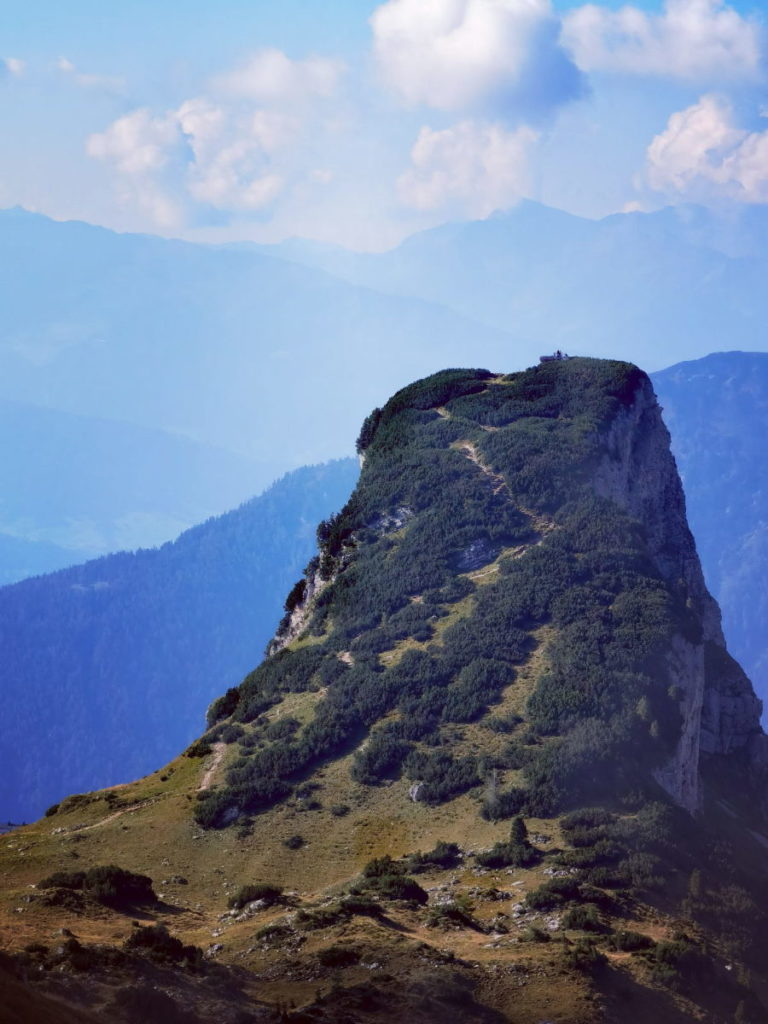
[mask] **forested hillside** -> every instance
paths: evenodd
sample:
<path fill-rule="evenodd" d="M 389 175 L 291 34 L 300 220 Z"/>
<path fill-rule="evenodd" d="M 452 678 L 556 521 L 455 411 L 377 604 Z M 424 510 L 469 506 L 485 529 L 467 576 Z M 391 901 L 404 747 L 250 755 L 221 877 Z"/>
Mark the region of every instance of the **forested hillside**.
<path fill-rule="evenodd" d="M 358 473 L 356 461 L 350 459 L 295 471 L 240 508 L 196 527 L 158 549 L 116 554 L 0 590 L 0 680 L 5 702 L 5 722 L 0 739 L 0 820 L 28 820 L 67 793 L 127 780 L 156 768 L 200 731 L 208 703 L 258 661 L 280 617 L 284 594 L 315 550 L 315 524 L 341 507 L 353 487 Z"/>

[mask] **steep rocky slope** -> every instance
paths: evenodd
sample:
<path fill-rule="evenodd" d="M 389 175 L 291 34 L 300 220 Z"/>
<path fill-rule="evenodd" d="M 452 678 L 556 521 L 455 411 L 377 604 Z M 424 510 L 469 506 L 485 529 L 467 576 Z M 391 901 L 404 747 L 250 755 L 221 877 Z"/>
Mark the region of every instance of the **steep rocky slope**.
<path fill-rule="evenodd" d="M 144 1019 L 342 1021 L 458 1021 L 573 1022 L 763 1020 L 768 980 L 757 942 L 766 925 L 763 737 L 751 684 L 723 646 L 718 611 L 703 583 L 665 430 L 647 376 L 628 364 L 574 358 L 506 376 L 480 371 L 445 371 L 401 391 L 366 420 L 359 441 L 365 467 L 350 503 L 319 526 L 320 552 L 290 593 L 271 657 L 211 707 L 208 733 L 162 771 L 125 787 L 67 798 L 47 819 L 3 838 L 0 854 L 5 890 L 0 910 L 3 947 L 16 953 L 7 966 L 28 994 L 115 1021 L 138 1019 L 127 990 L 144 992 Z M 119 873 L 94 870 L 109 863 L 149 877 L 128 882 Z M 75 934 L 69 943 L 50 938 L 62 926 Z M 185 946 L 147 924 L 165 925 Z"/>

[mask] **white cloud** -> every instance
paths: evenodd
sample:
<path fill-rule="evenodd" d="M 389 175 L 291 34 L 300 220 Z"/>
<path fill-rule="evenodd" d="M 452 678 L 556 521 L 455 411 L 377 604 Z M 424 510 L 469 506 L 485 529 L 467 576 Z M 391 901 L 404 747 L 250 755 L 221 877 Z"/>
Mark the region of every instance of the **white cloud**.
<path fill-rule="evenodd" d="M 180 204 L 163 185 L 160 175 L 183 150 L 184 142 L 177 119 L 171 114 L 155 116 L 145 107 L 115 120 L 104 133 L 90 135 L 86 144 L 87 155 L 111 164 L 118 173 L 119 199 L 124 205 L 137 204 L 159 227 L 170 228 L 178 227 L 183 218 Z"/>
<path fill-rule="evenodd" d="M 762 68 L 763 30 L 756 21 L 744 17 L 720 0 L 666 0 L 663 11 L 655 15 L 628 5 L 614 12 L 593 3 L 577 8 L 564 16 L 562 40 L 574 54 L 577 64 L 586 71 L 606 71 L 627 74 L 657 75 L 691 80 L 734 79 L 756 77 Z"/>
<path fill-rule="evenodd" d="M 140 108 L 114 121 L 105 132 L 91 135 L 87 140 L 86 147 L 88 155 L 112 163 L 121 174 L 129 176 L 144 175 L 161 169 L 168 164 L 172 151 L 181 144 L 182 140 L 178 118 L 172 113 L 155 117 L 148 108 Z"/>
<path fill-rule="evenodd" d="M 671 116 L 665 131 L 656 136 L 648 149 L 646 175 L 648 183 L 654 190 L 701 200 L 718 196 L 749 203 L 768 203 L 768 131 L 751 132 L 736 125 L 732 106 L 723 98 L 706 94 L 696 104 Z"/>
<path fill-rule="evenodd" d="M 510 207 L 529 191 L 529 153 L 539 135 L 525 125 L 511 132 L 499 124 L 489 124 L 464 121 L 450 128 L 437 131 L 427 127 L 422 128 L 411 153 L 412 167 L 397 181 L 400 198 L 407 205 L 420 210 L 432 210 L 449 206 L 454 207 L 470 217 L 483 218 L 495 210 Z"/>
<path fill-rule="evenodd" d="M 292 60 L 279 50 L 267 49 L 254 53 L 243 66 L 236 70 L 216 78 L 213 83 L 214 90 L 231 96 L 254 100 L 261 103 L 280 102 L 288 100 L 301 100 L 313 97 L 330 97 L 335 92 L 344 68 L 343 63 L 326 58 L 312 57 L 302 60 Z"/>
<path fill-rule="evenodd" d="M 87 89 L 91 89 L 120 94 L 124 93 L 126 87 L 124 79 L 116 76 L 112 76 L 93 74 L 87 74 L 80 71 L 73 62 L 62 56 L 56 61 L 55 66 L 58 71 L 67 76 L 80 87 Z"/>
<path fill-rule="evenodd" d="M 274 50 L 256 55 L 244 69 L 214 80 L 210 94 L 186 100 L 175 109 L 159 113 L 143 107 L 115 120 L 105 131 L 91 136 L 87 142 L 87 154 L 114 167 L 123 199 L 133 201 L 165 227 L 178 225 L 186 216 L 194 218 L 195 206 L 223 211 L 252 213 L 269 207 L 298 173 L 293 152 L 303 144 L 315 105 L 335 89 L 338 64 L 317 58 L 295 62 Z M 307 181 L 317 181 L 310 166 L 303 173 Z"/>
<path fill-rule="evenodd" d="M 295 116 L 272 110 L 234 110 L 205 98 L 187 101 L 175 112 L 180 128 L 190 148 L 193 158 L 187 169 L 187 182 L 190 195 L 194 200 L 222 209 L 253 211 L 263 208 L 273 201 L 283 188 L 283 178 L 273 170 L 273 158 L 299 135 L 302 126 Z"/>
<path fill-rule="evenodd" d="M 474 112 L 497 117 L 507 113 L 540 114 L 583 91 L 582 77 L 559 43 L 559 25 L 548 0 L 389 0 L 372 13 L 371 22 L 374 38 L 374 53 L 384 80 L 410 105 L 424 104 L 445 111 Z"/>
<path fill-rule="evenodd" d="M 8 57 L 0 58 L 0 69 L 15 77 L 19 77 L 24 74 L 26 66 L 26 62 L 18 58 Z"/>

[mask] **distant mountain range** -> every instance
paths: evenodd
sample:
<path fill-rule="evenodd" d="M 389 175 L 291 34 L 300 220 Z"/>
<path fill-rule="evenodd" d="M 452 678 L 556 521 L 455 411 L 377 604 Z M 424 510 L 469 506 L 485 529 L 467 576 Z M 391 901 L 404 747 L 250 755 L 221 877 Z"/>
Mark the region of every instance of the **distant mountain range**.
<path fill-rule="evenodd" d="M 80 414 L 115 419 L 172 432 L 247 455 L 266 466 L 265 486 L 277 467 L 292 468 L 349 451 L 363 416 L 395 386 L 438 365 L 464 360 L 473 348 L 498 356 L 510 349 L 509 333 L 482 326 L 425 300 L 394 297 L 343 282 L 327 273 L 250 250 L 199 245 L 139 235 L 122 235 L 80 222 L 60 223 L 16 209 L 0 212 L 0 396 Z"/>
<path fill-rule="evenodd" d="M 284 471 L 349 453 L 363 416 L 404 383 L 447 366 L 525 366 L 552 349 L 629 359 L 648 369 L 729 346 L 753 349 L 768 315 L 768 212 L 750 208 L 750 218 L 689 207 L 587 220 L 527 201 L 480 222 L 450 224 L 415 235 L 388 253 L 360 254 L 297 239 L 277 246 L 207 246 L 111 231 L 78 222 L 61 223 L 19 209 L 0 211 L 0 579 L 8 581 L 113 550 L 161 543 L 209 514 L 218 514 L 261 490 Z"/>
<path fill-rule="evenodd" d="M 699 360 L 680 363 L 652 376 L 672 438 L 672 446 L 683 479 L 690 521 L 710 589 L 721 606 L 728 647 L 744 667 L 768 710 L 768 466 L 765 455 L 765 439 L 768 434 L 768 354 L 749 352 L 716 353 Z"/>
<path fill-rule="evenodd" d="M 483 221 L 449 224 L 416 234 L 391 251 L 378 254 L 362 254 L 299 240 L 261 249 L 332 273 L 342 279 L 393 295 L 416 297 L 441 305 L 488 326 L 509 331 L 519 343 L 511 351 L 516 363 L 534 362 L 537 354 L 559 348 L 573 353 L 628 359 L 652 371 L 672 361 L 695 358 L 722 348 L 724 337 L 733 348 L 753 349 L 763 336 L 768 307 L 768 211 L 758 207 L 718 214 L 696 206 L 671 207 L 654 213 L 616 214 L 595 222 L 526 200 L 508 212 L 496 214 Z M 498 356 L 478 346 L 476 365 L 498 365 Z"/>
<path fill-rule="evenodd" d="M 154 769 L 201 731 L 206 705 L 225 688 L 237 684 L 259 659 L 282 614 L 282 600 L 314 552 L 316 523 L 341 508 L 357 480 L 357 461 L 350 459 L 291 472 L 262 495 L 227 514 L 207 521 L 157 549 L 117 554 L 0 589 L 0 688 L 4 696 L 4 724 L 0 738 L 0 820 L 29 820 L 66 793 L 126 780 Z"/>
<path fill-rule="evenodd" d="M 0 399 L 0 582 L 7 583 L 118 550 L 160 544 L 212 515 L 229 510 L 265 488 L 265 467 L 244 456 L 162 431 L 113 420 L 91 417 Z"/>

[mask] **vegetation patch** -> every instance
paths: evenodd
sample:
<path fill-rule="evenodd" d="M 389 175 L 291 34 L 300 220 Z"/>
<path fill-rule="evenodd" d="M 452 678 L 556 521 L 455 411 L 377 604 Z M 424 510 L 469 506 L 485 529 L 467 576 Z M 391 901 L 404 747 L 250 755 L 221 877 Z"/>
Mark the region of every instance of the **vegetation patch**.
<path fill-rule="evenodd" d="M 57 872 L 38 882 L 37 887 L 41 889 L 53 889 L 80 890 L 98 902 L 120 909 L 157 903 L 157 897 L 153 889 L 152 881 L 149 877 L 131 872 L 114 865 L 98 866 L 82 872 Z"/>

